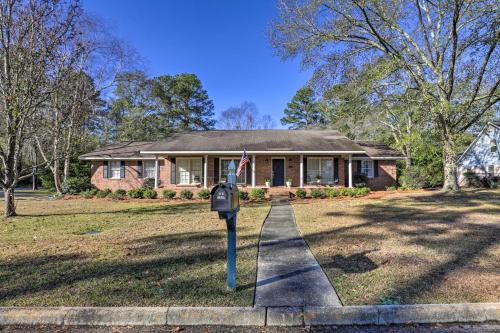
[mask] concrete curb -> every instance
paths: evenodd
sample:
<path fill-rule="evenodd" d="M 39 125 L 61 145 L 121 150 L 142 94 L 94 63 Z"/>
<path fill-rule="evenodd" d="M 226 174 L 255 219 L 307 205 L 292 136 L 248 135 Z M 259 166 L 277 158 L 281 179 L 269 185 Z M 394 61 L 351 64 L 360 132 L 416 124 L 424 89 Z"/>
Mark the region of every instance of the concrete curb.
<path fill-rule="evenodd" d="M 37 307 L 0 307 L 0 326 L 13 325 L 67 325 L 128 326 L 175 325 L 184 326 L 209 325 L 244 326 L 299 326 L 308 325 L 312 326 L 331 325 L 385 325 L 392 324 L 425 323 L 431 324 L 440 323 L 500 322 L 500 303 L 472 303 L 470 304 L 437 304 L 403 305 L 346 306 L 316 307 L 271 307 L 267 308 L 249 307 Z"/>

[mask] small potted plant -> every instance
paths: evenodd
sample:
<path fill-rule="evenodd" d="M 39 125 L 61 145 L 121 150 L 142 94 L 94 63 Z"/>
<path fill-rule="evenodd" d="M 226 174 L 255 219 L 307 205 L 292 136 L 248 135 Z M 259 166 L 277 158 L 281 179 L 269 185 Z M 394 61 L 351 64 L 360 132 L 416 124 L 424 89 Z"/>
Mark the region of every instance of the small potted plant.
<path fill-rule="evenodd" d="M 318 175 L 315 177 L 316 179 L 317 184 L 320 184 L 321 182 L 321 177 L 322 176 Z"/>
<path fill-rule="evenodd" d="M 269 189 L 271 180 L 270 178 L 265 178 L 265 183 L 266 187 L 268 187 Z"/>
<path fill-rule="evenodd" d="M 286 181 L 286 184 L 287 188 L 291 188 L 292 184 L 292 178 L 288 177 Z"/>

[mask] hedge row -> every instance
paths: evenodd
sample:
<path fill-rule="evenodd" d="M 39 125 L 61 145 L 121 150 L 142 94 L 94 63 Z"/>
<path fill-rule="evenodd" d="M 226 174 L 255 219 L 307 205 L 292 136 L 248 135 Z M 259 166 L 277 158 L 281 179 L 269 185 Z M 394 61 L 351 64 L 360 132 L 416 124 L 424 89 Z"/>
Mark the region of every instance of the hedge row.
<path fill-rule="evenodd" d="M 358 187 L 356 188 L 329 188 L 321 189 L 317 188 L 309 190 L 309 196 L 313 198 L 324 198 L 326 197 L 331 198 L 347 196 L 352 197 L 359 197 L 364 196 L 370 193 L 370 189 L 367 187 Z M 299 198 L 306 198 L 308 193 L 303 189 L 298 189 L 295 194 Z"/>

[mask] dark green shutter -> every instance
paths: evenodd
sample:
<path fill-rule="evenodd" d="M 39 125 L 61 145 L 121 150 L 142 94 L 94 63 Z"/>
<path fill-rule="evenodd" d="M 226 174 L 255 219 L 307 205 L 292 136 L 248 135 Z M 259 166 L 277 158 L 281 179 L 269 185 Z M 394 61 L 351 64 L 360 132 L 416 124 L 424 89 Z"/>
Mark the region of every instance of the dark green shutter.
<path fill-rule="evenodd" d="M 107 161 L 103 161 L 103 178 L 109 178 L 109 162 Z"/>
<path fill-rule="evenodd" d="M 125 178 L 125 161 L 120 161 L 120 178 Z"/>
<path fill-rule="evenodd" d="M 339 160 L 338 158 L 334 158 L 334 171 L 333 169 L 334 175 L 333 177 L 335 182 L 335 180 L 339 181 L 339 167 L 338 162 L 339 164 Z"/>
<path fill-rule="evenodd" d="M 378 164 L 378 160 L 374 160 L 373 163 L 374 173 L 374 177 L 379 177 Z"/>
<path fill-rule="evenodd" d="M 143 162 L 142 160 L 138 160 L 137 163 L 137 177 L 139 178 L 143 178 Z"/>
<path fill-rule="evenodd" d="M 362 160 L 358 160 L 357 163 L 357 175 L 360 175 L 361 173 L 362 168 L 361 161 Z"/>
<path fill-rule="evenodd" d="M 247 185 L 251 185 L 252 184 L 251 179 L 252 181 L 252 161 L 250 158 L 250 162 L 246 164 L 246 183 Z"/>
<path fill-rule="evenodd" d="M 219 158 L 214 158 L 214 184 L 218 184 L 219 182 Z"/>
<path fill-rule="evenodd" d="M 303 180 L 305 186 L 307 183 L 307 158 L 304 157 L 303 160 L 303 178 L 304 178 Z"/>
<path fill-rule="evenodd" d="M 176 184 L 176 158 L 170 158 L 171 171 L 170 178 L 171 184 Z"/>

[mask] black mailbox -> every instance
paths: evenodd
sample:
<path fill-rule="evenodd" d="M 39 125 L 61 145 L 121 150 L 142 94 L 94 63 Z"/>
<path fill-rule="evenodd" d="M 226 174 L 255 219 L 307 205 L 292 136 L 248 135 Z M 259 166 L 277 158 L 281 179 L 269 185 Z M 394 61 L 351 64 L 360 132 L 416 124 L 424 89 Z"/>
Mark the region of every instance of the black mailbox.
<path fill-rule="evenodd" d="M 239 192 L 237 186 L 233 184 L 229 183 L 221 183 L 213 188 L 211 192 L 211 210 L 216 211 L 220 213 L 234 213 L 239 211 Z"/>

